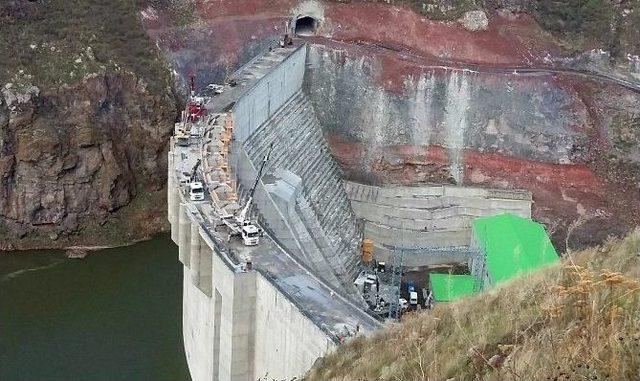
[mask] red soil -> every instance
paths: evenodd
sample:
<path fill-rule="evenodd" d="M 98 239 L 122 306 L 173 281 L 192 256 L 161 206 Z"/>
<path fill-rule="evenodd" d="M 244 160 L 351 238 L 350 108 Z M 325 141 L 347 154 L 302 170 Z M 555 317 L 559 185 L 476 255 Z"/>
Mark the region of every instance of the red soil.
<path fill-rule="evenodd" d="M 484 31 L 469 32 L 456 22 L 443 22 L 433 21 L 419 15 L 409 8 L 400 6 L 390 6 L 386 4 L 354 3 L 328 5 L 325 11 L 326 23 L 320 33 L 332 38 L 347 41 L 371 41 L 387 47 L 408 48 L 417 53 L 460 62 L 489 64 L 494 65 L 526 65 L 540 62 L 545 52 L 558 53 L 562 50 L 552 43 L 549 37 L 529 15 L 510 16 L 496 15 L 490 17 L 488 29 Z"/>

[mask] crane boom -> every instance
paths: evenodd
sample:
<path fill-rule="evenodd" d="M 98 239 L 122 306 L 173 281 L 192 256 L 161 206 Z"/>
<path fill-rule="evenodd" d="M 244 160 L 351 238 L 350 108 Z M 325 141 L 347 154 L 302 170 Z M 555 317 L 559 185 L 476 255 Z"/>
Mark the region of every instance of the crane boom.
<path fill-rule="evenodd" d="M 272 151 L 273 149 L 273 144 L 272 142 L 267 153 L 263 159 L 262 163 L 252 187 L 250 190 L 248 199 L 244 207 L 241 211 L 237 218 L 238 222 L 242 225 L 246 219 L 246 216 L 253 200 L 253 196 L 254 196 L 257 185 L 261 178 Z"/>
<path fill-rule="evenodd" d="M 192 182 L 195 181 L 196 177 L 196 174 L 197 170 L 201 163 L 201 161 L 202 160 L 198 159 L 192 169 L 191 176 L 190 174 L 190 179 L 188 179 Z"/>

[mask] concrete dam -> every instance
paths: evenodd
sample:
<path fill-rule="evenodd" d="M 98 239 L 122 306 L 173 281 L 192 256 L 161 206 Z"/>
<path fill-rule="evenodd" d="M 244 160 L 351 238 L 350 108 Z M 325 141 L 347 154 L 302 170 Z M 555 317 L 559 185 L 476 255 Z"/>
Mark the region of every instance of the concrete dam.
<path fill-rule="evenodd" d="M 327 142 L 321 122 L 316 113 L 317 97 L 310 101 L 308 79 L 310 46 L 296 41 L 296 45 L 271 49 L 250 61 L 235 73 L 233 86 L 225 85 L 218 95 L 201 99 L 207 112 L 195 120 L 183 119 L 176 127 L 176 135 L 171 140 L 168 161 L 168 212 L 172 239 L 179 247 L 179 260 L 184 266 L 183 331 L 187 359 L 193 380 L 253 380 L 262 378 L 289 379 L 303 375 L 316 361 L 341 343 L 356 335 L 368 335 L 381 327 L 383 320 L 369 309 L 354 283 L 364 267 L 361 258 L 365 236 L 374 241 L 376 260 L 387 261 L 395 247 L 464 247 L 469 245 L 471 220 L 475 217 L 507 212 L 527 217 L 531 215 L 531 192 L 454 186 L 384 187 L 344 181 L 344 175 Z M 243 209 L 249 201 L 248 217 L 254 220 L 262 233 L 258 245 L 245 245 L 229 232 L 228 216 Z M 406 266 L 419 267 L 442 263 L 469 262 L 463 251 L 422 250 L 406 259 Z M 195 201 L 190 195 L 189 184 L 201 179 L 205 196 Z M 189 126 L 187 135 L 180 129 Z M 454 178 L 458 168 L 451 168 Z"/>

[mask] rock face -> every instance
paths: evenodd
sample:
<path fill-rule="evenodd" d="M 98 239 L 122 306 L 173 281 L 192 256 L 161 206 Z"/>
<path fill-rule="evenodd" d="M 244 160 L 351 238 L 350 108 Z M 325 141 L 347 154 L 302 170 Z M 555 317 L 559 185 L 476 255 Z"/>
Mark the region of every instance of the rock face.
<path fill-rule="evenodd" d="M 532 76 L 523 76 L 505 70 L 446 68 L 396 57 L 384 51 L 362 53 L 318 44 L 310 49 L 306 89 L 333 149 L 348 178 L 376 184 L 448 183 L 531 190 L 534 198 L 533 217 L 548 224 L 558 246 L 562 248 L 568 235 L 570 243 L 579 245 L 596 243 L 610 234 L 618 234 L 640 223 L 640 137 L 632 126 L 638 123 L 637 109 L 640 105 L 640 95 L 633 91 L 577 76 L 540 72 Z"/>
<path fill-rule="evenodd" d="M 132 73 L 122 72 L 90 75 L 72 86 L 38 91 L 35 87 L 20 91 L 9 85 L 4 87 L 0 101 L 0 226 L 9 236 L 1 248 L 31 246 L 59 246 L 53 242 L 41 245 L 36 242 L 17 244 L 11 238 L 26 236 L 42 236 L 54 240 L 78 232 L 78 228 L 93 224 L 104 224 L 114 212 L 127 205 L 137 196 L 160 193 L 165 184 L 167 142 L 177 113 L 175 101 L 168 90 L 165 97 L 152 96 Z M 149 221 L 149 228 L 132 232 L 132 240 L 159 228 Z M 135 217 L 129 223 L 136 226 Z"/>
<path fill-rule="evenodd" d="M 486 30 L 488 27 L 488 20 L 487 16 L 485 12 L 480 10 L 474 11 L 468 11 L 461 17 L 459 21 L 464 28 L 470 31 L 477 31 Z"/>

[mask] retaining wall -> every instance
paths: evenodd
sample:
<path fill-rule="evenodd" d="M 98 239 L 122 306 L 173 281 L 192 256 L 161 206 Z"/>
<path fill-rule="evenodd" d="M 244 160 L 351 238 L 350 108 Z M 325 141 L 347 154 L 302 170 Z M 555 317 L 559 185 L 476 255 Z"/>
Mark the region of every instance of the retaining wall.
<path fill-rule="evenodd" d="M 503 213 L 509 213 L 530 219 L 532 201 L 530 192 L 517 190 L 503 190 L 442 185 L 429 185 L 410 187 L 395 186 L 381 187 L 366 185 L 353 182 L 346 182 L 346 189 L 356 216 L 364 221 L 364 236 L 374 240 L 375 255 L 378 260 L 389 260 L 392 248 L 402 241 L 402 246 L 412 248 L 438 248 L 468 246 L 471 244 L 471 227 L 474 218 Z M 423 250 L 403 257 L 403 264 L 408 267 L 422 266 L 454 262 L 463 262 L 469 260 L 463 254 L 443 250 Z"/>

